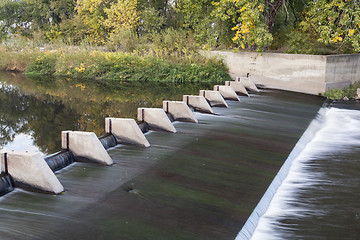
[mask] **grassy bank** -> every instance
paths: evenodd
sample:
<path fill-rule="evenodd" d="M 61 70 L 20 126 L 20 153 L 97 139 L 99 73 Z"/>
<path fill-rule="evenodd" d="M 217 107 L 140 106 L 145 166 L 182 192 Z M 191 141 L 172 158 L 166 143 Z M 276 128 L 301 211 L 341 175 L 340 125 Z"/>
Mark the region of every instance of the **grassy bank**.
<path fill-rule="evenodd" d="M 90 79 L 114 81 L 158 81 L 201 82 L 220 81 L 230 80 L 226 67 L 220 61 L 212 59 L 207 59 L 197 56 L 196 61 L 190 61 L 186 60 L 174 62 L 168 59 L 159 58 L 154 56 L 142 56 L 138 53 L 106 52 L 101 50 L 74 48 L 69 47 L 49 50 L 33 48 L 19 50 L 0 48 L 0 70 L 24 72 L 28 76 L 39 76 L 44 75 L 71 78 L 74 79 Z"/>
<path fill-rule="evenodd" d="M 339 89 L 335 89 L 329 90 L 324 93 L 324 96 L 332 100 L 342 100 L 345 98 L 351 99 L 355 99 L 356 95 L 357 89 L 360 88 L 360 82 L 356 82 L 345 88 L 343 90 Z"/>

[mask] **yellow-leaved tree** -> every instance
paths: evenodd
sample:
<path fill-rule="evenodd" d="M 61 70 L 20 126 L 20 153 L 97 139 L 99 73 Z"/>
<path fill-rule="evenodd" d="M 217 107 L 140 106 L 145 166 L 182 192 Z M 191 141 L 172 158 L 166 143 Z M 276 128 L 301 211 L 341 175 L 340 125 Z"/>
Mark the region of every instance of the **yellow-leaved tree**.
<path fill-rule="evenodd" d="M 103 23 L 106 16 L 104 10 L 106 6 L 106 0 L 77 0 L 76 7 L 77 14 L 86 27 L 87 35 L 90 43 L 97 44 L 101 44 L 105 42 L 106 36 L 106 31 L 105 27 Z"/>
<path fill-rule="evenodd" d="M 137 0 L 119 0 L 115 3 L 114 3 L 108 8 L 104 10 L 106 14 L 107 18 L 104 22 L 104 25 L 109 29 L 111 33 L 117 34 L 121 31 L 128 30 L 135 31 L 139 24 L 139 18 L 140 20 L 139 14 L 137 10 L 137 4 L 138 4 Z"/>

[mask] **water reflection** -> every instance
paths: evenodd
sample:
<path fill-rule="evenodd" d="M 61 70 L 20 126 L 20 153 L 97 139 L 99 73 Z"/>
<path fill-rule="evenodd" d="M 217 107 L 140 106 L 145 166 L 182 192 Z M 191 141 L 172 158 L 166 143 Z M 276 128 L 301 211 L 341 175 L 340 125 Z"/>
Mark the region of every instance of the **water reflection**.
<path fill-rule="evenodd" d="M 162 100 L 180 100 L 183 94 L 197 94 L 200 88 L 209 88 L 215 83 L 193 83 L 189 84 L 173 83 L 129 82 L 108 82 L 95 80 L 79 82 L 68 79 L 57 79 L 44 77 L 31 79 L 19 74 L 0 73 L 0 147 L 8 149 L 18 150 L 39 151 L 45 154 L 53 153 L 60 149 L 60 131 L 67 130 L 93 131 L 100 136 L 104 130 L 104 118 L 109 116 L 116 117 L 125 117 L 136 118 L 136 111 L 138 107 L 162 107 Z"/>

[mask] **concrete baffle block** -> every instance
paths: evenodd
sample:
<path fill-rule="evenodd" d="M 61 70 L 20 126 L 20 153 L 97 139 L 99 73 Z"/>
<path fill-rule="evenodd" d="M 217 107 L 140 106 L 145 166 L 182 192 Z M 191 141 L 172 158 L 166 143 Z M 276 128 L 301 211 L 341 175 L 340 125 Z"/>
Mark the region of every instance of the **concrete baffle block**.
<path fill-rule="evenodd" d="M 231 100 L 240 101 L 240 100 L 237 95 L 233 88 L 231 86 L 215 85 L 214 84 L 214 89 L 215 91 L 219 91 L 223 98 L 227 100 Z"/>
<path fill-rule="evenodd" d="M 101 164 L 111 165 L 113 162 L 111 158 L 97 137 L 93 132 L 69 131 L 61 131 L 61 145 L 63 149 L 68 149 L 73 153 L 75 157 L 82 157 Z"/>
<path fill-rule="evenodd" d="M 249 96 L 249 93 L 248 92 L 244 86 L 241 82 L 231 81 L 226 81 L 225 84 L 225 86 L 229 86 L 232 87 L 235 92 L 241 94 L 245 94 L 243 95 Z"/>
<path fill-rule="evenodd" d="M 214 113 L 211 107 L 207 101 L 203 96 L 185 95 L 183 95 L 183 102 L 185 102 L 188 106 L 192 107 L 195 111 L 199 111 L 200 112 L 213 114 Z"/>
<path fill-rule="evenodd" d="M 199 93 L 200 96 L 202 96 L 209 102 L 210 106 L 225 107 L 227 108 L 228 106 L 226 102 L 220 93 L 221 92 L 210 90 L 200 90 Z"/>
<path fill-rule="evenodd" d="M 236 77 L 236 80 L 234 81 L 242 83 L 245 87 L 246 88 L 252 91 L 260 92 L 259 91 L 259 90 L 253 81 L 248 77 Z"/>
<path fill-rule="evenodd" d="M 124 118 L 105 118 L 105 133 L 109 133 L 114 135 L 118 143 L 130 144 L 139 145 L 143 147 L 150 147 L 150 144 L 146 138 L 138 125 L 134 119 Z"/>
<path fill-rule="evenodd" d="M 64 188 L 46 162 L 43 157 L 40 153 L 16 152 L 10 152 L 2 151 L 0 154 L 2 169 L 7 164 L 7 171 L 14 181 L 15 187 L 20 187 L 24 186 L 51 193 L 58 194 L 64 191 Z"/>
<path fill-rule="evenodd" d="M 198 123 L 198 121 L 191 110 L 185 102 L 179 101 L 163 101 L 163 109 L 166 113 L 170 113 L 176 122 L 177 121 L 182 121 L 189 122 Z"/>
<path fill-rule="evenodd" d="M 147 123 L 150 129 L 157 130 L 161 130 L 169 132 L 176 133 L 177 132 L 175 128 L 168 117 L 163 109 L 159 108 L 138 108 L 138 121 L 145 122 Z"/>

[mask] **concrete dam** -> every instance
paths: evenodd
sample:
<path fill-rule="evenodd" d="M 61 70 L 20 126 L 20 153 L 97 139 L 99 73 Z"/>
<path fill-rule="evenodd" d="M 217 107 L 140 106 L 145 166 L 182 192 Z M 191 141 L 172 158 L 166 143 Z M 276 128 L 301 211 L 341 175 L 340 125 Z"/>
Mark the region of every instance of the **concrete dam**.
<path fill-rule="evenodd" d="M 132 118 L 105 117 L 104 122 L 104 134 L 100 137 L 90 131 L 68 130 L 64 129 L 59 133 L 62 150 L 54 154 L 46 155 L 36 152 L 4 149 L 1 154 L 1 192 L 5 194 L 0 199 L 3 218 L 1 232 L 4 239 L 59 239 L 235 239 L 246 239 L 259 236 L 255 229 L 261 221 L 260 215 L 266 215 L 267 209 L 271 209 L 271 200 L 277 197 L 275 193 L 290 171 L 289 162 L 294 161 L 321 128 L 323 121 L 312 123 L 317 119 L 322 119 L 324 115 L 320 110 L 325 100 L 320 97 L 275 90 L 258 89 L 251 79 L 242 77 L 229 82 L 197 90 L 197 94 L 184 94 L 176 100 L 163 99 L 161 107 L 138 107 L 136 113 L 137 122 Z M 332 109 L 337 106 L 324 105 L 323 109 Z M 278 179 L 277 174 L 284 177 Z M 289 236 L 287 231 L 283 236 Z"/>

